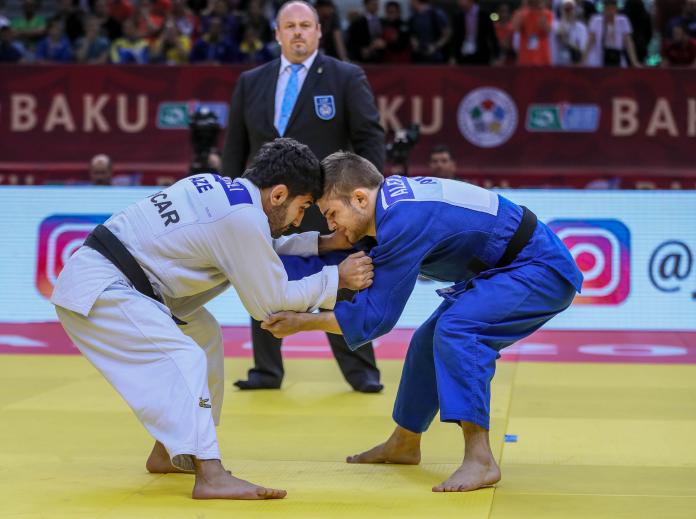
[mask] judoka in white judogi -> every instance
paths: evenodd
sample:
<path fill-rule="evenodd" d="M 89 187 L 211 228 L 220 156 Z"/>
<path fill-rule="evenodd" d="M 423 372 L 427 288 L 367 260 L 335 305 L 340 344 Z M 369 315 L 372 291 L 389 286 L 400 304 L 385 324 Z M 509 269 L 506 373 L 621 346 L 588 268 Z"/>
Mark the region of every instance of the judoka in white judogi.
<path fill-rule="evenodd" d="M 112 216 L 104 225 L 121 241 L 143 269 L 162 303 L 138 292 L 120 270 L 98 252 L 84 245 L 67 263 L 57 281 L 52 299 L 61 323 L 78 348 L 123 397 L 153 437 L 163 444 L 177 468 L 194 469 L 192 456 L 202 459 L 220 459 L 215 427 L 219 422 L 223 396 L 223 342 L 219 324 L 203 305 L 233 285 L 245 307 L 254 318 L 260 320 L 279 310 L 305 311 L 333 307 L 339 282 L 337 266 L 327 266 L 319 273 L 297 281 L 289 281 L 278 254 L 306 256 L 318 254 L 318 232 L 273 239 L 258 187 L 245 178 L 234 180 L 211 174 L 202 174 L 182 180 Z M 187 323 L 177 327 L 171 315 Z"/>

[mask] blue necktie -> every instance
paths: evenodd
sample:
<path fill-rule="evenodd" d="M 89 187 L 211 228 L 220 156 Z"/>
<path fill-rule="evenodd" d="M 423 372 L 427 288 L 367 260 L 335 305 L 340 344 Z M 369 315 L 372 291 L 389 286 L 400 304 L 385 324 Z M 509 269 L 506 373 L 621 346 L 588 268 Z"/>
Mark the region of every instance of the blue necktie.
<path fill-rule="evenodd" d="M 291 114 L 299 93 L 299 79 L 298 75 L 303 66 L 302 64 L 291 64 L 291 74 L 287 84 L 285 90 L 281 106 L 280 115 L 278 122 L 278 131 L 280 136 L 284 135 Z"/>

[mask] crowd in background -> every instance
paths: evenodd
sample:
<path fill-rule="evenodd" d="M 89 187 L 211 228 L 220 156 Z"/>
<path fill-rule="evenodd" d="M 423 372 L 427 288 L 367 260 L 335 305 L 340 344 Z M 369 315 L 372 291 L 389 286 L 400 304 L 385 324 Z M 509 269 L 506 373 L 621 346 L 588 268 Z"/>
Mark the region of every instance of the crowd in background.
<path fill-rule="evenodd" d="M 488 65 L 637 66 L 661 63 L 666 66 L 694 66 L 696 62 L 696 0 L 678 0 L 675 15 L 657 23 L 642 0 L 624 0 L 619 6 L 616 0 L 522 0 L 521 5 L 472 0 L 452 0 L 435 3 L 430 0 L 410 0 L 409 4 L 392 0 L 365 0 L 361 10 L 347 9 L 342 14 L 333 0 L 313 0 L 322 26 L 322 52 L 339 59 L 362 63 L 410 63 Z M 274 17 L 280 3 L 274 0 L 43 0 L 10 0 L 0 11 L 0 62 L 61 63 L 159 63 L 163 64 L 214 63 L 261 64 L 280 54 L 274 35 Z"/>

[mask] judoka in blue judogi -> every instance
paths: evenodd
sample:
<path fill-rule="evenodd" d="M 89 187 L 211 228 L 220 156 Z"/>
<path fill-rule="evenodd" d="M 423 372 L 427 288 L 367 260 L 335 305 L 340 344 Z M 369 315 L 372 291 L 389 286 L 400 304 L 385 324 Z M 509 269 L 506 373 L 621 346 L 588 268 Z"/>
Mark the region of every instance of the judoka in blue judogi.
<path fill-rule="evenodd" d="M 432 489 L 438 491 L 470 490 L 496 483 L 501 477 L 487 441 L 490 422 L 490 388 L 500 350 L 529 335 L 569 306 L 582 284 L 582 276 L 568 250 L 549 228 L 537 220 L 532 212 L 491 191 L 462 182 L 435 178 L 394 176 L 383 179 L 369 162 L 351 153 L 337 153 L 324 160 L 326 191 L 318 203 L 331 226 L 342 232 L 353 242 L 367 235 L 375 236 L 377 244 L 371 251 L 375 275 L 372 287 L 358 293 L 352 300 L 337 303 L 333 312 L 314 314 L 278 313 L 263 325 L 279 336 L 302 330 L 319 329 L 342 334 L 353 349 L 390 331 L 396 324 L 420 275 L 454 284 L 438 292 L 444 300 L 432 315 L 414 332 L 409 347 L 392 416 L 398 427 L 387 442 L 347 460 L 351 462 L 386 462 L 417 463 L 420 459 L 419 440 L 439 411 L 441 421 L 459 423 L 463 427 L 466 444 L 464 463 L 448 480 Z M 285 263 L 291 278 L 304 276 L 309 265 L 287 257 Z"/>

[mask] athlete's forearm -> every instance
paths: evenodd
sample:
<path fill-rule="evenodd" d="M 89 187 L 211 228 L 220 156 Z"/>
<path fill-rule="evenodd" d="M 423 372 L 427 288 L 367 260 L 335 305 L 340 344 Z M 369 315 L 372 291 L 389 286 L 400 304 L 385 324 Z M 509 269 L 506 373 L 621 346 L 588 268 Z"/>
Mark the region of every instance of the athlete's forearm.
<path fill-rule="evenodd" d="M 333 311 L 327 311 L 329 312 L 309 313 L 297 314 L 300 318 L 301 331 L 308 331 L 317 330 L 340 335 L 342 332 L 337 320 Z"/>

